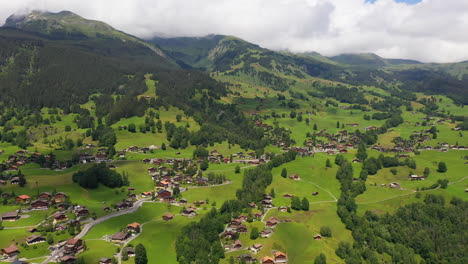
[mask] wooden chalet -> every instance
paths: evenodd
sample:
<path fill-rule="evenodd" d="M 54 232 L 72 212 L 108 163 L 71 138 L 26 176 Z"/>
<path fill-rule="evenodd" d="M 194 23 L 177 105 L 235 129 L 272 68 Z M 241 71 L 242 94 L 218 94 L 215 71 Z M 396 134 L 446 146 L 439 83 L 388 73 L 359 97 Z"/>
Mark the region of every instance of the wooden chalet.
<path fill-rule="evenodd" d="M 130 233 L 126 232 L 118 232 L 111 236 L 111 240 L 112 242 L 116 242 L 120 243 L 125 241 L 126 240 L 131 236 Z"/>
<path fill-rule="evenodd" d="M 174 217 L 174 215 L 170 213 L 168 213 L 164 215 L 163 214 L 162 218 L 164 221 L 168 221 L 173 219 Z"/>
<path fill-rule="evenodd" d="M 8 247 L 2 249 L 2 255 L 9 256 L 7 257 L 12 257 L 18 254 L 19 253 L 19 249 L 16 245 L 12 245 Z"/>
<path fill-rule="evenodd" d="M 49 201 L 44 199 L 39 199 L 31 202 L 31 208 L 35 210 L 39 210 L 48 209 L 50 204 L 49 205 Z"/>
<path fill-rule="evenodd" d="M 13 212 L 7 212 L 2 214 L 1 219 L 3 221 L 15 221 L 19 219 L 19 212 L 17 211 Z"/>
<path fill-rule="evenodd" d="M 46 240 L 43 236 L 37 235 L 33 235 L 31 236 L 26 239 L 26 243 L 29 245 L 45 242 Z"/>
<path fill-rule="evenodd" d="M 140 231 L 140 228 L 141 224 L 137 222 L 133 222 L 135 223 L 128 224 L 127 227 L 127 231 L 129 232 L 133 232 L 135 233 Z"/>
<path fill-rule="evenodd" d="M 18 202 L 22 203 L 26 203 L 30 201 L 31 197 L 27 195 L 21 195 L 17 197 L 16 197 L 15 201 Z"/>

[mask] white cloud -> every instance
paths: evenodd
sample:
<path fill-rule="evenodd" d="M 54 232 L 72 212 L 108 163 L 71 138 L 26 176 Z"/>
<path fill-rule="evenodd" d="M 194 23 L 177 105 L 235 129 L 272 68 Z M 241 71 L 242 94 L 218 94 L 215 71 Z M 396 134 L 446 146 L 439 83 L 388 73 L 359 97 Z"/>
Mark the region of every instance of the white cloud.
<path fill-rule="evenodd" d="M 104 21 L 118 29 L 143 38 L 156 35 L 175 36 L 201 36 L 209 34 L 224 34 L 237 36 L 267 48 L 284 50 L 288 49 L 296 52 L 315 51 L 328 55 L 343 53 L 374 52 L 384 57 L 405 58 L 427 61 L 444 62 L 468 60 L 468 0 L 425 0 L 415 5 L 397 3 L 393 0 L 377 0 L 373 5 L 362 0 L 131 0 L 0 0 L 0 21 L 5 19 L 11 14 L 30 9 L 38 9 L 52 11 L 70 10 L 86 18 Z"/>

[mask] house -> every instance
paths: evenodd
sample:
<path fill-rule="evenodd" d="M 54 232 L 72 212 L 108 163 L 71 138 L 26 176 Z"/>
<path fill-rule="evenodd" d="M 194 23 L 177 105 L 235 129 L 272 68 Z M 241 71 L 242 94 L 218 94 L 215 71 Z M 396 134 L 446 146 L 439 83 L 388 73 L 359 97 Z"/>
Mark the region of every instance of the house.
<path fill-rule="evenodd" d="M 221 235 L 222 237 L 230 239 L 234 237 L 235 235 L 235 233 L 230 231 L 227 231 L 225 232 Z"/>
<path fill-rule="evenodd" d="M 167 196 L 163 198 L 162 197 L 162 201 L 166 203 L 173 203 L 175 200 L 175 198 L 171 196 Z"/>
<path fill-rule="evenodd" d="M 413 180 L 424 180 L 425 179 L 424 176 L 412 175 L 410 175 L 410 179 Z"/>
<path fill-rule="evenodd" d="M 71 255 L 66 255 L 60 258 L 60 260 L 61 263 L 69 264 L 73 264 L 77 262 L 77 261 L 76 257 L 75 257 Z"/>
<path fill-rule="evenodd" d="M 142 197 L 151 197 L 153 192 L 149 191 L 147 192 L 143 192 L 141 193 Z"/>
<path fill-rule="evenodd" d="M 321 240 L 322 238 L 323 237 L 319 234 L 318 234 L 314 236 L 314 240 Z"/>
<path fill-rule="evenodd" d="M 18 177 L 12 177 L 10 181 L 11 184 L 19 184 L 20 178 Z"/>
<path fill-rule="evenodd" d="M 110 207 L 106 206 L 105 206 L 102 208 L 104 212 L 108 212 L 112 209 Z"/>
<path fill-rule="evenodd" d="M 281 206 L 280 208 L 279 206 L 279 211 L 283 212 L 287 212 L 287 207 L 283 206 Z"/>
<path fill-rule="evenodd" d="M 78 217 L 83 217 L 88 215 L 89 214 L 89 210 L 87 208 L 83 207 L 78 207 L 80 208 L 75 209 L 74 214 Z"/>
<path fill-rule="evenodd" d="M 293 196 L 293 195 L 288 193 L 284 195 L 283 196 L 283 197 L 288 198 L 292 198 Z"/>
<path fill-rule="evenodd" d="M 158 198 L 162 198 L 161 199 L 163 198 L 172 196 L 172 193 L 169 191 L 162 189 L 163 190 L 159 190 L 157 193 Z"/>
<path fill-rule="evenodd" d="M 272 207 L 272 203 L 271 200 L 264 199 L 263 201 L 262 199 L 262 206 L 266 208 L 270 208 Z"/>
<path fill-rule="evenodd" d="M 240 240 L 236 240 L 233 245 L 232 248 L 234 250 L 238 250 L 242 249 L 242 242 Z"/>
<path fill-rule="evenodd" d="M 18 254 L 19 252 L 19 250 L 17 246 L 16 245 L 12 245 L 8 247 L 2 249 L 2 255 L 9 256 L 7 257 L 12 257 Z"/>
<path fill-rule="evenodd" d="M 261 263 L 264 264 L 274 264 L 275 262 L 273 258 L 268 256 L 266 256 L 262 258 Z"/>
<path fill-rule="evenodd" d="M 81 251 L 84 247 L 83 241 L 84 240 L 71 238 L 67 240 L 64 247 L 65 254 L 75 254 Z"/>
<path fill-rule="evenodd" d="M 267 220 L 266 225 L 267 227 L 272 228 L 276 227 L 276 226 L 279 222 L 276 218 L 272 217 L 271 217 Z"/>
<path fill-rule="evenodd" d="M 252 245 L 250 248 L 251 251 L 256 254 L 257 253 L 259 252 L 262 247 L 262 244 L 257 243 L 257 244 Z"/>
<path fill-rule="evenodd" d="M 46 240 L 43 236 L 37 235 L 33 235 L 31 236 L 26 239 L 26 243 L 29 245 L 45 242 Z"/>
<path fill-rule="evenodd" d="M 140 231 L 140 228 L 141 224 L 136 222 L 132 223 L 127 225 L 127 231 L 130 232 L 134 232 L 136 233 Z"/>
<path fill-rule="evenodd" d="M 111 241 L 114 242 L 122 242 L 124 241 L 130 237 L 130 233 L 124 232 L 119 232 L 115 233 L 115 234 L 111 236 Z"/>
<path fill-rule="evenodd" d="M 105 257 L 99 259 L 99 264 L 110 264 L 112 263 L 112 259 Z"/>
<path fill-rule="evenodd" d="M 7 212 L 2 214 L 2 216 L 1 220 L 4 221 L 17 221 L 15 220 L 19 219 L 19 212 L 17 211 L 13 212 Z"/>
<path fill-rule="evenodd" d="M 241 225 L 237 227 L 236 230 L 238 233 L 247 233 L 247 231 L 248 231 L 246 226 L 242 225 Z"/>
<path fill-rule="evenodd" d="M 26 203 L 30 201 L 31 197 L 27 195 L 21 195 L 15 198 L 16 202 L 19 202 Z"/>
<path fill-rule="evenodd" d="M 273 234 L 273 230 L 271 229 L 266 229 L 260 232 L 260 236 L 263 238 L 267 238 L 271 236 Z"/>
<path fill-rule="evenodd" d="M 68 218 L 66 214 L 62 212 L 57 212 L 53 214 L 54 219 L 54 223 L 62 221 L 68 220 Z"/>
<path fill-rule="evenodd" d="M 39 210 L 48 209 L 49 205 L 49 201 L 47 200 L 42 199 L 38 199 L 31 202 L 31 208 L 35 210 Z"/>
<path fill-rule="evenodd" d="M 44 192 L 40 194 L 39 194 L 38 198 L 41 199 L 50 199 L 52 196 L 52 194 L 48 192 Z"/>
<path fill-rule="evenodd" d="M 168 221 L 173 219 L 174 217 L 174 215 L 169 213 L 168 213 L 164 215 L 163 214 L 162 218 L 164 221 Z"/>
<path fill-rule="evenodd" d="M 282 263 L 287 263 L 287 255 L 285 253 L 278 251 L 274 253 L 275 264 Z"/>
<path fill-rule="evenodd" d="M 250 263 L 256 261 L 256 259 L 252 258 L 252 256 L 250 254 L 246 253 L 243 254 L 237 257 L 241 262 L 242 263 Z"/>
<path fill-rule="evenodd" d="M 395 182 L 391 182 L 393 183 L 390 183 L 389 187 L 392 188 L 400 188 L 400 184 Z"/>
<path fill-rule="evenodd" d="M 299 175 L 295 174 L 291 174 L 289 177 L 290 179 L 295 180 L 300 180 L 300 179 Z"/>
<path fill-rule="evenodd" d="M 320 193 L 316 191 L 311 194 L 315 196 L 319 194 Z"/>
<path fill-rule="evenodd" d="M 132 247 L 128 247 L 126 248 L 127 252 L 127 254 L 130 258 L 131 257 L 135 256 L 135 249 Z"/>
<path fill-rule="evenodd" d="M 190 208 L 186 208 L 182 211 L 182 215 L 190 217 L 193 217 L 197 215 L 194 208 L 188 207 Z"/>
<path fill-rule="evenodd" d="M 54 193 L 53 197 L 56 203 L 57 201 L 57 203 L 64 202 L 67 198 L 67 197 L 66 193 L 62 192 L 59 192 L 55 194 Z"/>
<path fill-rule="evenodd" d="M 240 215 L 238 218 L 238 221 L 239 219 L 242 223 L 243 222 L 247 221 L 248 217 L 244 215 Z"/>

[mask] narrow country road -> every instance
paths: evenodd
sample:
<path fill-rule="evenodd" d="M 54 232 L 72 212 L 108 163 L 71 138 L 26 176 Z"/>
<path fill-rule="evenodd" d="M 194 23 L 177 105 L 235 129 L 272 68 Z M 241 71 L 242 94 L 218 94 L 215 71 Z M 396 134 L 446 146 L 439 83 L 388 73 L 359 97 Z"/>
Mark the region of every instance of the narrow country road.
<path fill-rule="evenodd" d="M 76 239 L 80 239 L 84 237 L 91 229 L 91 228 L 100 223 L 108 220 L 115 217 L 119 216 L 136 212 L 143 204 L 146 201 L 150 199 L 151 198 L 146 198 L 136 201 L 133 206 L 133 207 L 113 213 L 106 215 L 84 225 L 84 226 L 81 232 L 74 237 Z M 47 259 L 42 262 L 42 264 L 44 264 L 52 262 L 56 262 L 57 258 L 62 254 L 64 250 L 63 247 L 60 247 L 51 253 L 51 254 Z"/>

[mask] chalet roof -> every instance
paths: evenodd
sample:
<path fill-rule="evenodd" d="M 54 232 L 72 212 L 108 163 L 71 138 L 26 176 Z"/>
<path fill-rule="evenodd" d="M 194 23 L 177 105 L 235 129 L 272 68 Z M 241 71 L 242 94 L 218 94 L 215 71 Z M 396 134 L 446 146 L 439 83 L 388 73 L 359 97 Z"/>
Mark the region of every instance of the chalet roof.
<path fill-rule="evenodd" d="M 24 200 L 32 198 L 31 197 L 27 195 L 21 195 L 17 197 L 21 199 Z"/>
<path fill-rule="evenodd" d="M 123 232 L 117 232 L 119 233 L 114 233 L 116 234 L 112 235 L 111 239 L 114 240 L 122 240 L 126 239 L 129 235 L 129 233 Z"/>
<path fill-rule="evenodd" d="M 18 217 L 18 211 L 14 211 L 16 212 L 7 212 L 2 214 L 2 218 L 5 218 Z"/>
<path fill-rule="evenodd" d="M 80 241 L 82 240 L 79 239 L 71 238 L 67 240 L 66 243 L 68 245 L 75 245 Z"/>
<path fill-rule="evenodd" d="M 43 236 L 37 235 L 33 235 L 29 237 L 26 239 L 26 242 L 30 243 L 31 242 L 35 241 L 37 239 L 45 240 Z"/>
<path fill-rule="evenodd" d="M 2 251 L 6 254 L 11 254 L 17 252 L 19 252 L 19 250 L 17 246 L 16 245 L 12 245 L 6 248 L 2 248 L 4 249 Z"/>
<path fill-rule="evenodd" d="M 278 251 L 274 253 L 274 257 L 276 258 L 281 257 L 287 257 L 287 255 L 285 253 Z"/>
<path fill-rule="evenodd" d="M 135 223 L 128 224 L 127 227 L 135 228 L 139 228 L 137 227 L 141 226 L 141 224 L 137 222 L 133 222 Z"/>

